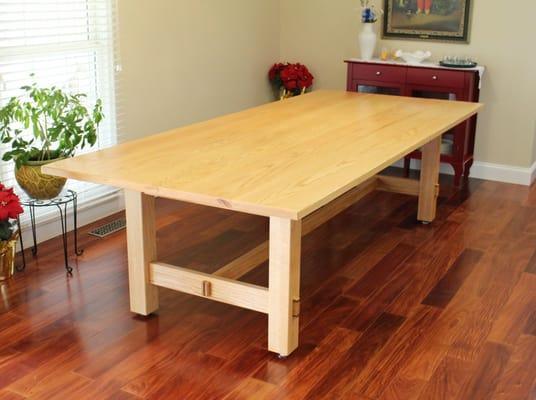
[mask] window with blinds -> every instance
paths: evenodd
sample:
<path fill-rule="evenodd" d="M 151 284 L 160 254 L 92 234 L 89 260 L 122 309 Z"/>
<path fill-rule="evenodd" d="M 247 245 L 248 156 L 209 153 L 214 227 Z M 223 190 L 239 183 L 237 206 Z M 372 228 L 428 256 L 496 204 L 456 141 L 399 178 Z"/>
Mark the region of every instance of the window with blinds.
<path fill-rule="evenodd" d="M 117 61 L 115 57 L 117 47 L 114 39 L 116 27 L 116 0 L 0 0 L 0 107 L 4 106 L 12 96 L 21 96 L 20 86 L 29 85 L 34 79 L 39 85 L 59 87 L 72 93 L 86 93 L 88 105 L 92 106 L 98 98 L 102 99 L 105 118 L 99 129 L 99 137 L 97 146 L 83 151 L 90 151 L 112 145 L 117 142 L 115 108 L 115 96 L 114 85 Z M 102 194 L 111 189 L 69 180 L 68 187 L 82 194 L 81 199 L 96 193 Z M 0 181 L 8 186 L 15 185 L 13 164 L 0 161 Z"/>

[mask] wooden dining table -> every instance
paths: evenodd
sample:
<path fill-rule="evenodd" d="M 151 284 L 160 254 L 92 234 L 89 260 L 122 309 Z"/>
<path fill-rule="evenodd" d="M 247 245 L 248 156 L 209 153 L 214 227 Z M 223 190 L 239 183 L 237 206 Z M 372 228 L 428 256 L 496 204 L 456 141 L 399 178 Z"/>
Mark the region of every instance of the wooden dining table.
<path fill-rule="evenodd" d="M 268 314 L 268 349 L 285 358 L 298 347 L 300 306 L 300 257 L 302 237 L 375 190 L 418 196 L 418 221 L 431 224 L 436 215 L 441 139 L 442 134 L 476 114 L 483 105 L 474 103 L 321 90 L 254 108 L 124 143 L 110 148 L 59 161 L 43 167 L 44 173 L 85 181 L 115 186 L 124 189 L 127 224 L 129 287 L 131 312 L 146 316 L 159 310 L 158 288 L 163 287 Z M 156 250 L 155 199 L 159 197 L 267 217 L 269 221 L 268 240 L 211 274 L 160 262 Z M 422 152 L 420 180 L 381 175 L 382 170 L 419 148 Z M 239 278 L 269 259 L 269 284 L 265 287 L 244 282 Z"/>

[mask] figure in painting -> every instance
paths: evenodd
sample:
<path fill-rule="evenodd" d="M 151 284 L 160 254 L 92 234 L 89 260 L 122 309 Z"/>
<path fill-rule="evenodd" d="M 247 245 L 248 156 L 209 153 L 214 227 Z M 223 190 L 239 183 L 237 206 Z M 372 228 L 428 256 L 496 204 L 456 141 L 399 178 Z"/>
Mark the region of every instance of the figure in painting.
<path fill-rule="evenodd" d="M 404 11 L 408 15 L 416 14 L 417 15 L 421 14 L 428 15 L 432 12 L 433 0 L 398 0 L 398 8 Z"/>
<path fill-rule="evenodd" d="M 423 13 L 427 15 L 429 15 L 432 7 L 432 0 L 417 0 L 417 9 L 416 14 L 420 14 Z"/>

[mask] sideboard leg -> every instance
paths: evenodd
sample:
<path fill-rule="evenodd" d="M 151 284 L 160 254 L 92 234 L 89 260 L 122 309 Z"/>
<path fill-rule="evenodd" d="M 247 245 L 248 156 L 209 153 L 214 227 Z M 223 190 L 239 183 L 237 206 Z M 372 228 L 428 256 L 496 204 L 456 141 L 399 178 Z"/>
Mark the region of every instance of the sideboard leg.
<path fill-rule="evenodd" d="M 467 180 L 470 176 L 470 171 L 473 165 L 474 161 L 474 160 L 471 159 L 470 162 L 469 160 L 465 166 L 464 174 L 464 178 Z"/>
<path fill-rule="evenodd" d="M 411 158 L 409 157 L 405 157 L 404 160 L 404 173 L 406 177 L 409 177 L 410 173 L 411 162 Z"/>
<path fill-rule="evenodd" d="M 456 164 L 452 165 L 454 169 L 455 174 L 454 177 L 454 185 L 455 187 L 459 187 L 462 181 L 462 177 L 464 176 L 464 165 L 463 163 L 461 164 Z"/>

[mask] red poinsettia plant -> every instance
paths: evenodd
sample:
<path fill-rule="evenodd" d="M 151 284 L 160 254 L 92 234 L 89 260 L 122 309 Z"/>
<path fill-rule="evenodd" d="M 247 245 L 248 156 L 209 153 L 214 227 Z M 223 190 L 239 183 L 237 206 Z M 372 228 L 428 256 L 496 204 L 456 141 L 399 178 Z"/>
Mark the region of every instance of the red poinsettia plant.
<path fill-rule="evenodd" d="M 271 68 L 269 72 L 269 79 L 275 87 L 283 92 L 281 95 L 282 98 L 288 97 L 305 93 L 305 91 L 311 87 L 314 81 L 314 77 L 305 65 L 298 63 L 276 63 Z"/>
<path fill-rule="evenodd" d="M 0 240 L 10 240 L 13 234 L 14 224 L 12 220 L 16 219 L 23 211 L 21 206 L 19 197 L 14 193 L 12 188 L 7 188 L 2 184 L 0 182 Z"/>

